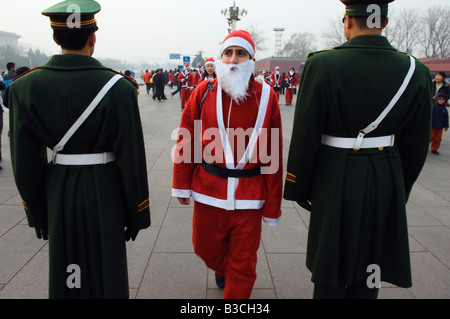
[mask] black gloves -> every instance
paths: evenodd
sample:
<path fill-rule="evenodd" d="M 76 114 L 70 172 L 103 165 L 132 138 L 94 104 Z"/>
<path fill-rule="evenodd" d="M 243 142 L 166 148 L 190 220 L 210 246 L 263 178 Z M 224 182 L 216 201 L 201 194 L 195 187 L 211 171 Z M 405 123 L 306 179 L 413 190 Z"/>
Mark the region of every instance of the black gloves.
<path fill-rule="evenodd" d="M 127 227 L 125 231 L 125 240 L 128 241 L 131 239 L 134 241 L 136 238 L 139 231 L 139 229 L 135 229 L 131 227 Z"/>
<path fill-rule="evenodd" d="M 36 234 L 38 239 L 48 240 L 48 230 L 40 227 L 35 227 Z"/>
<path fill-rule="evenodd" d="M 307 200 L 303 200 L 305 201 L 297 201 L 297 202 L 300 206 L 306 210 L 311 211 L 311 202 Z"/>

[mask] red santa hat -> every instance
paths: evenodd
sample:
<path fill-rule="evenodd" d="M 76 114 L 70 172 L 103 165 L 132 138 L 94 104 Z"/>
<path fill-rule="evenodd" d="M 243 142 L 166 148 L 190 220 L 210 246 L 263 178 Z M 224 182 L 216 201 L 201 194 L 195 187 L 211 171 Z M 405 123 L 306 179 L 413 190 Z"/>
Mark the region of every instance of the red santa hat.
<path fill-rule="evenodd" d="M 185 65 L 185 69 L 190 68 L 190 66 L 187 62 Z"/>
<path fill-rule="evenodd" d="M 215 60 L 211 57 L 211 58 L 206 59 L 204 66 L 205 64 L 205 66 L 209 64 L 213 64 L 213 65 L 215 64 Z"/>
<path fill-rule="evenodd" d="M 250 54 L 250 58 L 253 59 L 255 55 L 255 45 L 251 36 L 247 31 L 243 30 L 233 30 L 224 40 L 221 48 L 220 55 L 221 57 L 223 53 L 228 47 L 234 46 L 238 46 L 243 48 Z"/>

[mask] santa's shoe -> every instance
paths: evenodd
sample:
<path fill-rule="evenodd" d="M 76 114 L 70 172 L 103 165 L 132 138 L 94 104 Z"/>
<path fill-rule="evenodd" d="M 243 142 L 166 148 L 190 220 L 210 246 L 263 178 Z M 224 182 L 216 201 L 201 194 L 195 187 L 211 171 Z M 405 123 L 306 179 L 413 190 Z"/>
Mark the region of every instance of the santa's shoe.
<path fill-rule="evenodd" d="M 225 278 L 221 276 L 216 272 L 215 274 L 215 278 L 216 284 L 220 289 L 224 288 L 225 284 Z"/>

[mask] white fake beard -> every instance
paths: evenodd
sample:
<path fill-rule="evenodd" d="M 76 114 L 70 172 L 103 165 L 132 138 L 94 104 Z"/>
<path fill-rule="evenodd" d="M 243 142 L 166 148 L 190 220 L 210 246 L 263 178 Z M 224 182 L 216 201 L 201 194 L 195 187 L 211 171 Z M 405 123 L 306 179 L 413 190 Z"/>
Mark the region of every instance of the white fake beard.
<path fill-rule="evenodd" d="M 244 101 L 247 96 L 247 90 L 249 86 L 249 82 L 250 78 L 254 71 L 255 61 L 251 60 L 237 64 L 226 64 L 219 60 L 216 63 L 216 71 L 218 82 L 222 88 L 233 100 L 239 104 Z"/>

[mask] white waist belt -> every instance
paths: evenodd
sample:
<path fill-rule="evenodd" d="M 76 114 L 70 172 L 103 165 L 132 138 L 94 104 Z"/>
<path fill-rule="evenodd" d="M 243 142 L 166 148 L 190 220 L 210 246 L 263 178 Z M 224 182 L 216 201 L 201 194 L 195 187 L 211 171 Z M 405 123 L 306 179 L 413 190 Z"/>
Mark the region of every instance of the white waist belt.
<path fill-rule="evenodd" d="M 390 136 L 372 137 L 364 138 L 360 147 L 358 147 L 362 149 L 373 148 L 390 147 L 394 146 L 395 135 L 388 135 Z M 349 138 L 337 137 L 326 135 L 322 135 L 322 143 L 326 145 L 338 148 L 349 149 L 354 149 L 357 138 Z"/>
<path fill-rule="evenodd" d="M 57 154 L 53 162 L 54 164 L 63 165 L 91 165 L 106 164 L 115 161 L 115 157 L 113 152 L 104 152 L 106 153 L 84 154 Z"/>

